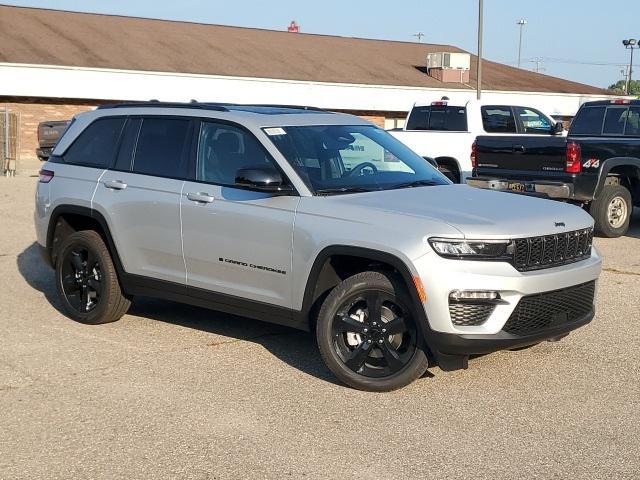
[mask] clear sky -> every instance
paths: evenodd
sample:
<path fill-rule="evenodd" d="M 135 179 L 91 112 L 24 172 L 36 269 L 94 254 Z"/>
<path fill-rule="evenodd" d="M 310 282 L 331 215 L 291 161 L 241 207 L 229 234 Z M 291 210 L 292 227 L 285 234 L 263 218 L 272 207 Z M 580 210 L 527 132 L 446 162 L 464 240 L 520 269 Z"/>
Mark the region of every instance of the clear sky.
<path fill-rule="evenodd" d="M 186 0 L 174 1 L 140 0 L 46 0 L 11 1 L 0 0 L 4 4 L 181 20 L 271 29 L 284 29 L 293 18 L 300 23 L 302 32 L 408 41 L 418 41 L 412 34 L 424 32 L 423 42 L 452 44 L 472 52 L 476 52 L 477 0 L 315 0 Z M 539 67 L 543 73 L 605 87 L 622 78 L 622 65 L 629 62 L 629 54 L 620 43 L 623 38 L 640 38 L 640 2 L 616 2 L 596 0 L 485 0 L 485 58 L 515 65 L 518 54 L 518 18 L 526 19 L 522 52 L 523 68 L 535 69 L 534 57 L 542 59 Z M 634 78 L 640 79 L 640 68 L 636 67 Z M 635 53 L 640 64 L 640 52 Z"/>

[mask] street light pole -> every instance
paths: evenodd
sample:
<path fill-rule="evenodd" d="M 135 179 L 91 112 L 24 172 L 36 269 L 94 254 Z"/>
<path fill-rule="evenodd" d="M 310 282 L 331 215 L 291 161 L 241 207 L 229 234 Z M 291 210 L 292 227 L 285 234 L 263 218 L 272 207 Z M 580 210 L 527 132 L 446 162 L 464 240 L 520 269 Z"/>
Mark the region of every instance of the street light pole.
<path fill-rule="evenodd" d="M 521 66 L 521 56 L 522 46 L 523 32 L 523 28 L 527 23 L 526 19 L 521 19 L 517 21 L 517 26 L 518 24 L 520 28 L 519 39 L 518 57 L 518 61 L 517 65 L 519 69 Z"/>
<path fill-rule="evenodd" d="M 626 39 L 622 41 L 625 48 L 630 50 L 630 61 L 627 78 L 625 91 L 626 95 L 629 95 L 630 91 L 632 75 L 633 71 L 633 52 L 635 48 L 640 48 L 636 39 L 630 38 L 632 39 Z"/>
<path fill-rule="evenodd" d="M 482 58 L 483 36 L 483 0 L 479 0 L 479 6 L 478 29 L 478 41 L 477 64 L 477 99 L 480 100 L 481 99 L 482 85 Z"/>

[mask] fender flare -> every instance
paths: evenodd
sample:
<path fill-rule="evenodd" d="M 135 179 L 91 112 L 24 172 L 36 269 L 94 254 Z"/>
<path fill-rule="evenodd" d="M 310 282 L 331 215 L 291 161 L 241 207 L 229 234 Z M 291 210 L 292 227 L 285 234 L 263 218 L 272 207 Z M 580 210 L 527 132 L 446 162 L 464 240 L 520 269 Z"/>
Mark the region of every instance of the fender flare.
<path fill-rule="evenodd" d="M 598 175 L 598 180 L 596 190 L 594 194 L 594 198 L 597 198 L 604 186 L 607 177 L 612 169 L 619 166 L 631 166 L 637 168 L 639 179 L 640 177 L 640 159 L 633 157 L 614 157 L 604 161 L 601 169 Z"/>
<path fill-rule="evenodd" d="M 308 276 L 304 292 L 302 308 L 302 314 L 311 322 L 310 314 L 313 307 L 315 287 L 322 268 L 329 257 L 336 255 L 341 255 L 358 257 L 377 262 L 381 262 L 390 265 L 399 273 L 406 284 L 410 295 L 413 302 L 416 315 L 425 335 L 430 331 L 426 315 L 413 280 L 413 276 L 410 270 L 404 261 L 392 254 L 378 250 L 355 246 L 341 245 L 332 245 L 325 248 L 319 252 L 315 259 Z"/>
<path fill-rule="evenodd" d="M 104 234 L 108 249 L 111 254 L 119 279 L 122 280 L 126 274 L 111 234 L 109 226 L 103 215 L 99 212 L 88 207 L 73 205 L 58 205 L 51 213 L 47 230 L 46 248 L 49 258 L 52 258 L 53 251 L 53 243 L 56 226 L 60 217 L 65 214 L 72 214 L 86 217 L 96 221 L 100 226 Z"/>

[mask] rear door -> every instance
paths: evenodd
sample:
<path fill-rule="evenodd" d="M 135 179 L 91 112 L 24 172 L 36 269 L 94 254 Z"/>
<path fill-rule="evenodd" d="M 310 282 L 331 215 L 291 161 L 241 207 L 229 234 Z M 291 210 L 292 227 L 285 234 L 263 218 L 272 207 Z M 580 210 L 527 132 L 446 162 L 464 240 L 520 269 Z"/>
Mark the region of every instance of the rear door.
<path fill-rule="evenodd" d="M 96 191 L 94 205 L 108 220 L 116 246 L 125 270 L 130 274 L 168 281 L 184 286 L 186 274 L 182 252 L 180 228 L 180 197 L 184 181 L 189 171 L 189 159 L 194 121 L 188 118 L 152 116 L 152 117 L 129 118 L 118 155 L 113 168 L 105 172 Z"/>
<path fill-rule="evenodd" d="M 510 106 L 491 105 L 481 106 L 481 112 L 483 128 L 488 135 L 484 135 L 477 137 L 477 170 L 488 169 L 505 168 L 504 165 L 511 165 L 516 133 L 517 135 L 517 126 L 513 110 Z"/>

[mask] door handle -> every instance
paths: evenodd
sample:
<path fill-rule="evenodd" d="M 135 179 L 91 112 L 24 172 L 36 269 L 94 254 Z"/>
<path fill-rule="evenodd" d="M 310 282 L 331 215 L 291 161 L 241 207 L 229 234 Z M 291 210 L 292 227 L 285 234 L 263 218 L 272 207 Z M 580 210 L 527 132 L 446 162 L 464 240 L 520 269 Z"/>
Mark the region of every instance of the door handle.
<path fill-rule="evenodd" d="M 123 190 L 127 188 L 127 184 L 120 180 L 112 180 L 108 181 L 105 181 L 104 184 L 105 187 L 110 189 L 117 190 Z"/>
<path fill-rule="evenodd" d="M 186 197 L 187 195 L 188 200 L 199 203 L 207 203 L 205 204 L 211 203 L 214 201 L 214 197 L 206 193 L 198 192 L 200 193 L 187 193 Z"/>
<path fill-rule="evenodd" d="M 522 145 L 516 145 L 513 147 L 513 151 L 516 153 L 524 153 L 526 152 L 526 148 Z"/>

